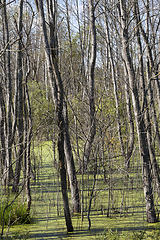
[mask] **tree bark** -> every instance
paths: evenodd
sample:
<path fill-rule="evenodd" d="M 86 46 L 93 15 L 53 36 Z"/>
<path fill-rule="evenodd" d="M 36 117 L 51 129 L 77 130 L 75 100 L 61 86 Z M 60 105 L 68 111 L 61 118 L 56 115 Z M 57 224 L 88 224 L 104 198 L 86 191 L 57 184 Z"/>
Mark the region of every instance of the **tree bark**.
<path fill-rule="evenodd" d="M 140 105 L 137 87 L 136 82 L 135 74 L 132 61 L 130 55 L 129 51 L 128 32 L 128 28 L 126 20 L 127 13 L 126 8 L 126 1 L 124 0 L 120 0 L 120 4 L 118 6 L 120 22 L 121 22 L 121 27 L 122 49 L 122 53 L 124 61 L 124 65 L 125 63 L 128 73 L 130 86 L 132 93 L 132 99 L 135 116 L 139 144 L 139 148 L 141 157 L 142 165 L 142 173 L 143 187 L 146 205 L 147 222 L 152 223 L 156 222 L 156 212 L 155 214 L 153 195 L 151 182 L 151 175 L 149 166 L 150 162 L 149 152 L 148 147 L 147 141 L 146 130 L 143 113 L 141 113 L 140 109 Z"/>
<path fill-rule="evenodd" d="M 21 164 L 23 160 L 23 137 L 24 133 L 23 112 L 23 98 L 24 100 L 23 93 L 23 85 L 22 87 L 23 81 L 22 61 L 22 29 L 23 25 L 22 21 L 23 15 L 23 4 L 24 0 L 20 0 L 19 5 L 19 16 L 17 28 L 17 32 L 19 37 L 18 46 L 17 58 L 16 75 L 16 80 L 18 84 L 18 110 L 17 119 L 18 139 L 18 157 L 16 160 L 16 164 L 14 180 L 12 191 L 14 192 L 18 192 L 19 188 Z"/>
<path fill-rule="evenodd" d="M 90 127 L 88 136 L 87 137 L 84 153 L 84 162 L 86 166 L 87 166 L 89 159 L 90 154 L 92 146 L 96 132 L 96 128 L 95 111 L 95 102 L 94 93 L 95 95 L 94 86 L 94 74 L 96 59 L 97 44 L 96 39 L 96 34 L 95 17 L 94 10 L 95 12 L 94 2 L 93 0 L 89 0 L 89 6 L 90 22 L 91 40 L 91 56 L 89 68 L 89 75 L 88 86 L 89 104 L 89 112 L 90 122 L 89 127 Z"/>
<path fill-rule="evenodd" d="M 149 98 L 151 112 L 149 112 L 147 96 L 146 95 L 146 88 L 145 86 L 143 61 L 142 46 L 140 38 L 140 29 L 139 31 L 140 26 L 138 24 L 140 20 L 138 7 L 138 3 L 136 2 L 135 1 L 135 5 L 134 10 L 135 8 L 136 23 L 138 27 L 136 33 L 137 33 L 137 37 L 140 55 L 141 56 L 139 69 L 140 73 L 140 78 L 142 89 L 142 100 L 143 106 L 142 111 L 144 111 L 146 125 L 147 127 L 147 138 L 151 163 L 152 174 L 154 180 L 158 195 L 160 198 L 160 187 L 159 168 L 158 163 L 157 163 L 155 151 L 153 146 L 152 135 L 151 118 L 153 119 L 153 124 L 155 131 L 157 139 L 158 145 L 159 145 L 160 136 L 159 133 L 159 129 L 155 107 L 153 94 L 152 83 L 150 80 L 151 76 L 150 67 L 152 68 L 153 66 L 154 65 L 150 66 L 149 55 L 149 51 L 147 51 L 146 58 L 146 76 L 148 87 L 147 87 Z M 147 22 L 146 27 L 146 38 L 148 38 L 149 31 L 148 28 L 148 13 L 145 14 L 147 14 L 146 19 Z M 148 10 L 146 11 L 149 11 L 149 7 Z M 147 5 L 148 7 L 148 2 Z M 150 116 L 151 113 L 151 117 Z"/>
<path fill-rule="evenodd" d="M 2 185 L 4 185 L 4 181 L 3 183 L 4 177 L 3 177 L 5 162 L 6 157 L 5 140 L 5 132 L 6 116 L 6 110 L 5 105 L 4 96 L 1 84 L 0 82 L 0 139 L 1 143 L 0 160 L 0 172 L 2 180 Z"/>
<path fill-rule="evenodd" d="M 52 0 L 48 2 L 50 9 L 50 17 L 49 21 L 50 31 L 50 41 L 52 44 L 52 48 L 50 48 L 48 40 L 47 31 L 45 21 L 43 4 L 42 0 L 36 0 L 36 4 L 39 15 L 41 27 L 41 30 L 43 38 L 47 64 L 50 83 L 52 93 L 52 97 L 55 105 L 55 111 L 57 119 L 58 131 L 58 145 L 59 161 L 61 180 L 62 193 L 63 199 L 64 211 L 67 229 L 68 232 L 72 232 L 73 228 L 70 214 L 68 197 L 67 190 L 66 173 L 65 164 L 64 141 L 64 133 L 65 125 L 63 115 L 63 85 L 58 67 L 57 50 L 58 50 L 56 47 L 57 37 L 55 21 L 55 0 L 54 2 L 54 6 Z"/>
<path fill-rule="evenodd" d="M 117 127 L 119 140 L 121 148 L 121 153 L 127 166 L 129 166 L 129 162 L 127 158 L 126 160 L 126 156 L 123 141 L 121 127 L 120 117 L 119 104 L 118 94 L 117 90 L 117 86 L 116 71 L 113 59 L 113 57 L 111 45 L 109 30 L 108 23 L 107 15 L 106 10 L 106 0 L 105 1 L 105 24 L 106 36 L 106 40 L 108 48 L 109 58 L 111 66 L 112 77 L 114 89 L 114 93 L 116 108 L 116 113 Z"/>
<path fill-rule="evenodd" d="M 5 186 L 9 186 L 13 177 L 12 162 L 12 137 L 12 115 L 11 111 L 12 101 L 12 89 L 11 72 L 10 53 L 9 34 L 8 21 L 6 9 L 6 1 L 4 0 L 3 3 L 4 4 L 3 11 L 3 19 L 2 17 L 4 24 L 4 42 L 5 46 L 7 43 L 6 53 L 4 53 L 6 57 L 5 58 L 5 63 L 4 61 L 5 66 L 4 68 L 6 71 L 5 77 L 6 91 L 6 117 L 5 122 L 6 120 L 5 129 L 5 153 L 6 151 L 5 160 L 5 165 L 4 169 L 5 173 L 3 176 L 3 183 Z"/>
<path fill-rule="evenodd" d="M 26 134 L 26 150 L 25 148 L 26 154 L 26 186 L 27 204 L 27 212 L 29 213 L 30 211 L 32 199 L 31 194 L 30 184 L 31 172 L 31 160 L 30 151 L 31 147 L 32 133 L 32 120 L 31 107 L 29 95 L 28 86 L 27 82 L 29 74 L 30 74 L 30 62 L 29 57 L 27 52 L 27 68 L 28 68 L 26 73 L 25 80 L 25 95 L 26 113 L 25 121 L 27 133 Z"/>
<path fill-rule="evenodd" d="M 80 203 L 79 191 L 77 178 L 76 175 L 76 171 L 73 157 L 71 145 L 69 133 L 68 129 L 69 129 L 68 123 L 68 119 L 67 104 L 68 103 L 64 102 L 64 106 L 63 108 L 65 125 L 64 138 L 64 144 L 65 156 L 67 164 L 67 170 L 69 178 L 71 191 L 71 195 L 73 208 L 73 212 L 75 213 L 79 213 L 81 212 Z"/>

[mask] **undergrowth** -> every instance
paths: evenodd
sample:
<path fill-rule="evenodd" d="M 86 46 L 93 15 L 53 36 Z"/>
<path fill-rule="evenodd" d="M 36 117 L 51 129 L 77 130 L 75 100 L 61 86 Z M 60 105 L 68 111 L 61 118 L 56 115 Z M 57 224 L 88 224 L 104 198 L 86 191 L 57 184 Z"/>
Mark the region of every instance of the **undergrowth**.
<path fill-rule="evenodd" d="M 4 220 L 4 225 L 8 225 L 19 224 L 30 224 L 32 221 L 32 216 L 29 212 L 28 214 L 26 203 L 24 202 L 17 202 L 19 201 L 14 202 L 11 206 L 7 207 L 7 202 L 6 204 L 3 200 L 0 205 L 0 225 L 2 225 Z"/>

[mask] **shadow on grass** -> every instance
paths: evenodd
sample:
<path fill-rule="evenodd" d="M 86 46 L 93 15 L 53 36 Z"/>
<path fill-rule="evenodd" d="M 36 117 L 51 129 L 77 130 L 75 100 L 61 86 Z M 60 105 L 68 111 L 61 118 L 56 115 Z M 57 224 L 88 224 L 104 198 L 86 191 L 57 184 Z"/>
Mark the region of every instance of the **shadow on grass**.
<path fill-rule="evenodd" d="M 34 232 L 29 232 L 28 238 L 26 239 L 35 239 L 39 240 L 46 239 L 76 239 L 93 238 L 97 236 L 95 235 L 101 234 L 104 230 L 104 228 L 93 228 L 90 230 L 76 230 L 72 233 L 67 233 L 64 229 L 60 229 L 60 227 L 58 232 L 53 232 L 49 229 L 50 230 L 41 231 L 41 230 Z M 140 231 L 145 230 L 143 231 L 149 230 L 153 230 L 153 228 L 152 227 L 148 227 L 140 226 L 138 227 L 133 227 L 115 228 L 111 229 L 113 233 L 117 233 L 117 234 L 122 232 L 131 232 Z M 110 229 L 105 229 L 106 231 L 106 233 L 110 231 Z"/>
<path fill-rule="evenodd" d="M 75 231 L 72 233 L 67 233 L 64 229 L 60 229 L 60 227 L 58 232 L 52 232 L 51 230 L 47 230 L 47 229 L 44 231 L 43 232 L 39 230 L 40 231 L 33 232 L 29 232 L 28 238 L 27 239 L 58 239 L 76 238 L 78 237 L 80 238 L 85 237 L 87 238 L 102 232 L 105 229 L 99 228 L 101 229 L 93 229 L 89 231 L 87 230 L 83 230 Z"/>

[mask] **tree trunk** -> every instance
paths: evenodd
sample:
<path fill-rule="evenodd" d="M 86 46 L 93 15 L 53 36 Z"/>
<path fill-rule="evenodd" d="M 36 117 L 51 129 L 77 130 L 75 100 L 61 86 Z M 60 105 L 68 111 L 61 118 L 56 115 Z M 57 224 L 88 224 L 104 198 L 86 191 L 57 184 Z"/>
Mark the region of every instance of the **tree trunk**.
<path fill-rule="evenodd" d="M 4 96 L 1 84 L 0 82 L 0 140 L 1 144 L 0 159 L 0 175 L 2 179 L 2 185 L 5 185 L 3 181 L 4 181 L 3 172 L 5 175 L 4 170 L 6 156 L 5 141 L 5 132 L 6 116 L 6 112 L 5 105 Z"/>
<path fill-rule="evenodd" d="M 144 111 L 145 116 L 145 120 L 147 128 L 147 138 L 151 162 L 151 166 L 153 178 L 154 179 L 158 195 L 160 198 L 160 184 L 159 171 L 159 167 L 156 158 L 155 151 L 153 146 L 152 135 L 152 130 L 150 116 L 147 100 L 145 92 L 146 92 L 144 76 L 143 58 L 142 47 L 140 36 L 139 26 L 138 24 L 140 20 L 138 8 L 138 3 L 135 2 L 135 6 L 134 8 L 136 19 L 136 23 L 138 27 L 136 32 L 137 36 L 138 43 L 140 55 L 141 56 L 140 61 L 140 65 L 139 69 L 140 73 L 140 78 L 142 89 L 142 100 L 143 106 L 142 111 Z M 156 133 L 158 145 L 159 145 L 160 136 L 159 133 L 159 128 L 156 113 L 155 107 L 153 94 L 152 83 L 150 80 L 151 77 L 149 56 L 149 52 L 147 50 L 146 63 L 146 75 L 148 86 L 147 88 L 149 97 L 150 106 L 152 119 L 153 119 L 153 125 Z M 146 28 L 146 37 L 147 39 L 149 33 L 148 26 L 148 14 L 147 12 L 146 21 L 147 21 Z M 153 67 L 152 65 L 151 68 Z"/>
<path fill-rule="evenodd" d="M 6 9 L 6 1 L 4 0 L 3 3 L 4 4 L 3 11 L 3 18 L 2 18 L 4 22 L 4 44 L 7 45 L 5 56 L 6 56 L 4 64 L 5 64 L 4 70 L 5 68 L 6 72 L 5 76 L 6 90 L 6 121 L 5 126 L 6 124 L 5 131 L 5 149 L 6 153 L 5 160 L 5 167 L 4 169 L 5 173 L 3 177 L 3 182 L 5 186 L 7 186 L 11 184 L 11 181 L 13 177 L 12 162 L 12 147 L 11 149 L 12 143 L 12 115 L 11 111 L 12 101 L 12 85 L 11 76 L 10 51 L 9 36 L 8 21 Z"/>
<path fill-rule="evenodd" d="M 114 94 L 116 106 L 116 113 L 117 127 L 119 140 L 121 148 L 121 153 L 124 159 L 125 163 L 128 163 L 127 165 L 129 166 L 129 162 L 126 158 L 126 156 L 123 142 L 122 135 L 121 127 L 120 116 L 119 103 L 117 87 L 116 71 L 113 59 L 113 57 L 111 45 L 110 36 L 109 32 L 108 21 L 106 11 L 106 0 L 105 1 L 105 24 L 106 36 L 106 40 L 108 48 L 109 58 L 111 66 L 112 77 L 114 89 Z"/>
<path fill-rule="evenodd" d="M 129 169 L 130 165 L 130 160 L 133 152 L 134 144 L 134 123 L 132 115 L 131 105 L 131 101 L 129 91 L 129 82 L 127 70 L 125 65 L 124 67 L 125 83 L 125 93 L 126 105 L 127 115 L 129 126 L 130 131 L 129 134 L 129 142 L 127 147 L 127 151 L 125 165 L 126 169 Z"/>
<path fill-rule="evenodd" d="M 88 136 L 87 137 L 84 153 L 84 162 L 86 166 L 87 166 L 89 159 L 90 154 L 92 146 L 96 132 L 96 127 L 95 112 L 95 108 L 94 89 L 94 74 L 96 59 L 96 52 L 97 48 L 96 37 L 95 15 L 94 13 L 95 9 L 94 5 L 93 0 L 88 0 L 89 4 L 90 22 L 91 40 L 91 56 L 89 68 L 89 75 L 88 86 L 89 104 L 89 112 L 90 122 L 89 127 L 90 127 Z"/>
<path fill-rule="evenodd" d="M 29 95 L 28 89 L 28 85 L 27 83 L 28 77 L 30 73 L 30 62 L 28 54 L 28 51 L 27 53 L 27 61 L 26 59 L 27 68 L 28 68 L 25 75 L 25 102 L 26 110 L 25 123 L 27 132 L 26 135 L 26 150 L 25 148 L 26 154 L 26 186 L 27 204 L 27 212 L 29 213 L 30 211 L 32 199 L 31 196 L 30 182 L 31 174 L 31 162 L 30 151 L 31 147 L 32 133 L 32 120 L 31 107 Z"/>
<path fill-rule="evenodd" d="M 65 125 L 64 138 L 64 144 L 65 156 L 67 164 L 67 170 L 69 178 L 71 191 L 71 195 L 73 208 L 73 212 L 75 213 L 79 213 L 81 212 L 80 203 L 79 193 L 77 177 L 76 176 L 76 171 L 73 157 L 71 145 L 69 133 L 68 128 L 69 130 L 68 121 L 67 104 L 68 103 L 64 102 L 64 106 L 63 108 Z"/>
<path fill-rule="evenodd" d="M 124 0 L 120 0 L 120 5 L 118 5 L 119 15 L 122 31 L 121 29 L 122 47 L 122 53 L 124 61 L 124 65 L 125 63 L 128 72 L 129 80 L 130 87 L 132 91 L 132 99 L 135 116 L 139 144 L 139 148 L 141 157 L 142 165 L 142 176 L 144 193 L 146 205 L 147 222 L 152 223 L 156 222 L 156 215 L 154 207 L 153 195 L 151 181 L 151 175 L 149 166 L 150 160 L 148 146 L 147 141 L 146 130 L 143 113 L 140 110 L 140 106 L 138 92 L 137 88 L 135 75 L 133 66 L 129 51 L 128 34 L 128 28 L 126 20 L 127 11 L 126 10 L 126 1 Z"/>
<path fill-rule="evenodd" d="M 53 44 L 51 50 L 49 45 L 46 26 L 45 20 L 44 13 L 43 3 L 42 0 L 35 0 L 37 8 L 39 15 L 41 27 L 42 37 L 43 35 L 44 47 L 46 56 L 48 71 L 52 95 L 53 100 L 55 105 L 55 111 L 57 119 L 58 131 L 58 145 L 59 161 L 61 180 L 62 193 L 63 199 L 64 211 L 67 229 L 68 232 L 72 232 L 73 228 L 71 220 L 67 190 L 66 173 L 65 164 L 64 141 L 64 133 L 65 125 L 63 115 L 63 86 L 60 73 L 58 68 L 57 49 L 57 45 L 55 45 L 57 42 L 57 35 L 55 21 L 55 0 L 54 2 L 54 6 L 52 0 L 48 2 L 49 11 L 50 11 L 49 17 L 50 35 L 50 42 Z"/>
<path fill-rule="evenodd" d="M 16 74 L 16 80 L 18 83 L 18 112 L 17 119 L 18 139 L 18 157 L 16 160 L 16 164 L 14 180 L 12 192 L 18 192 L 19 188 L 21 164 L 23 160 L 23 136 L 24 132 L 23 119 L 23 98 L 24 100 L 23 93 L 23 88 L 22 84 L 23 79 L 22 62 L 22 27 L 23 5 L 24 0 L 20 0 L 19 5 L 19 16 L 17 30 L 18 35 L 20 39 L 19 38 L 18 45 L 17 59 Z"/>

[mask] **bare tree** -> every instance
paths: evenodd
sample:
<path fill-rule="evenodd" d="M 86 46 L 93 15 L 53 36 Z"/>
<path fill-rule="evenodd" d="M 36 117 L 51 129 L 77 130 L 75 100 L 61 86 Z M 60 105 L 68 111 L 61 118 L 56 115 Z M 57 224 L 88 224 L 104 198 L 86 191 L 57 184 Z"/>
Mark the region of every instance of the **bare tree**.
<path fill-rule="evenodd" d="M 117 127 L 119 140 L 121 148 L 121 152 L 127 166 L 128 159 L 126 159 L 126 156 L 124 146 L 122 135 L 121 127 L 120 116 L 119 104 L 118 93 L 117 81 L 116 76 L 116 72 L 115 65 L 113 59 L 113 55 L 111 46 L 111 42 L 110 38 L 108 22 L 106 4 L 107 4 L 105 0 L 105 11 L 104 9 L 105 15 L 105 23 L 106 37 L 106 41 L 108 49 L 110 64 L 111 64 L 112 80 L 113 78 L 114 93 L 116 106 L 117 122 Z"/>
<path fill-rule="evenodd" d="M 152 182 L 151 178 L 151 174 L 149 166 L 150 162 L 150 158 L 147 140 L 146 128 L 143 113 L 141 112 L 139 99 L 137 87 L 135 74 L 132 61 L 130 55 L 129 49 L 128 34 L 127 18 L 126 1 L 124 0 L 120 0 L 118 6 L 119 15 L 119 19 L 121 24 L 121 29 L 122 47 L 122 51 L 124 62 L 126 66 L 128 73 L 129 78 L 129 82 L 132 93 L 132 100 L 133 104 L 136 123 L 139 143 L 139 148 L 141 157 L 142 165 L 142 172 L 143 186 L 146 205 L 147 221 L 151 223 L 156 222 L 156 215 L 154 207 L 154 204 L 151 181 Z"/>
<path fill-rule="evenodd" d="M 15 19 L 15 24 L 17 29 L 17 33 L 19 37 L 18 46 L 17 56 L 16 63 L 16 81 L 18 85 L 18 98 L 17 105 L 18 103 L 17 112 L 18 112 L 17 116 L 17 120 L 18 138 L 18 155 L 16 161 L 16 166 L 14 180 L 12 192 L 18 192 L 19 188 L 20 172 L 21 168 L 21 164 L 23 160 L 23 149 L 24 151 L 23 144 L 24 127 L 23 118 L 23 98 L 24 100 L 23 93 L 23 79 L 22 60 L 22 47 L 23 47 L 22 43 L 22 39 L 23 17 L 23 5 L 24 1 L 22 0 L 20 0 L 19 5 L 19 13 L 18 24 Z"/>
<path fill-rule="evenodd" d="M 14 138 L 14 134 L 12 131 L 12 114 L 11 110 L 12 106 L 12 84 L 11 73 L 10 44 L 9 29 L 8 24 L 8 20 L 6 8 L 6 1 L 2 1 L 3 6 L 3 10 L 2 8 L 3 13 L 3 17 L 4 35 L 4 44 L 5 48 L 4 57 L 4 75 L 5 73 L 4 80 L 4 85 L 6 85 L 6 92 L 5 90 L 6 96 L 6 111 L 5 109 L 6 114 L 6 118 L 2 119 L 5 121 L 4 124 L 4 138 L 5 148 L 5 152 L 3 150 L 3 154 L 5 153 L 4 172 L 2 180 L 3 184 L 3 185 L 7 186 L 10 184 L 13 177 L 12 162 L 12 139 Z M 3 142 L 2 145 L 3 147 Z"/>
<path fill-rule="evenodd" d="M 55 110 L 57 119 L 58 131 L 58 145 L 59 161 L 61 180 L 62 193 L 63 199 L 64 211 L 67 229 L 68 232 L 72 232 L 73 228 L 71 220 L 67 190 L 66 174 L 65 163 L 64 140 L 64 134 L 65 124 L 63 116 L 63 102 L 64 98 L 63 91 L 63 84 L 61 78 L 61 77 L 58 66 L 57 49 L 58 51 L 56 26 L 55 17 L 56 9 L 55 0 L 53 3 L 52 0 L 48 1 L 49 13 L 50 40 L 50 47 L 49 45 L 46 26 L 44 12 L 43 4 L 42 0 L 37 0 L 36 3 L 37 8 L 39 15 L 41 27 L 41 30 L 43 38 L 45 51 L 48 70 L 49 79 L 52 93 L 52 97 L 55 105 Z"/>
<path fill-rule="evenodd" d="M 96 129 L 95 110 L 95 100 L 94 93 L 95 95 L 94 82 L 94 75 L 96 59 L 97 44 L 96 41 L 96 35 L 95 16 L 95 10 L 96 4 L 94 7 L 94 1 L 92 0 L 90 0 L 88 1 L 89 5 L 89 17 L 90 23 L 91 41 L 91 56 L 89 65 L 89 69 L 88 88 L 89 106 L 89 116 L 90 120 L 89 127 L 89 132 L 87 138 L 85 147 L 84 152 L 84 161 L 85 165 L 88 163 L 91 150 L 94 139 L 96 133 Z"/>

